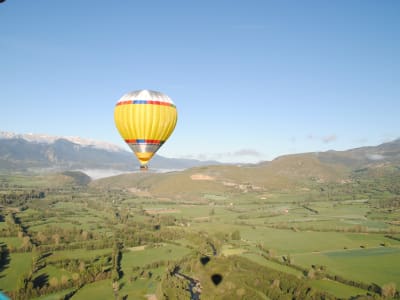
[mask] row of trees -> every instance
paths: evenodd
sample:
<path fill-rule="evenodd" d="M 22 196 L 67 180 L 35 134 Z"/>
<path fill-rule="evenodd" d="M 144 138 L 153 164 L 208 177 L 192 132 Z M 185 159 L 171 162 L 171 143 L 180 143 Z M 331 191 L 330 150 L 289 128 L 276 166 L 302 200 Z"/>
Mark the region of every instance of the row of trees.
<path fill-rule="evenodd" d="M 41 199 L 45 198 L 46 194 L 45 191 L 38 191 L 34 190 L 26 191 L 12 191 L 6 190 L 8 191 L 3 192 L 1 196 L 0 197 L 0 204 L 6 206 L 13 206 L 17 207 L 24 206 L 31 200 L 36 199 Z"/>
<path fill-rule="evenodd" d="M 67 260 L 69 259 L 52 262 L 47 262 L 46 259 L 52 253 L 37 252 L 33 254 L 31 270 L 26 273 L 21 275 L 16 290 L 8 293 L 12 299 L 29 299 L 70 288 L 75 287 L 75 289 L 79 289 L 86 284 L 106 279 L 111 277 L 111 257 L 106 255 L 101 258 L 97 258 L 87 261 L 75 259 Z M 71 279 L 63 274 L 61 278 L 55 277 L 49 278 L 47 274 L 42 271 L 48 263 L 59 267 L 63 267 L 72 273 Z"/>
<path fill-rule="evenodd" d="M 379 299 L 378 295 L 382 296 L 383 298 L 394 299 L 395 297 L 400 298 L 399 294 L 396 290 L 396 285 L 393 283 L 389 283 L 382 286 L 379 286 L 375 284 L 368 284 L 354 280 L 348 279 L 341 276 L 329 273 L 326 266 L 320 265 L 312 265 L 310 269 L 306 269 L 297 265 L 294 265 L 294 261 L 290 255 L 282 256 L 282 261 L 276 256 L 276 252 L 272 249 L 266 249 L 263 245 L 259 244 L 256 247 L 262 251 L 261 256 L 268 260 L 271 260 L 277 263 L 285 265 L 290 265 L 291 267 L 300 271 L 309 279 L 320 279 L 327 278 L 331 280 L 335 281 L 351 286 L 363 289 L 372 292 L 371 299 Z M 357 300 L 357 297 L 353 298 Z"/>

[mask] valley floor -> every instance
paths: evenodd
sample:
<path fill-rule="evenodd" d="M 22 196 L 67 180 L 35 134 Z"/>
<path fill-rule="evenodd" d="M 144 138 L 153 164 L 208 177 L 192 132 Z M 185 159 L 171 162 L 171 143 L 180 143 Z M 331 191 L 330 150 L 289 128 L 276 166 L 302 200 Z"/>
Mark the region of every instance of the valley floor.
<path fill-rule="evenodd" d="M 361 194 L 350 198 L 337 194 L 333 200 L 320 190 L 283 192 L 241 191 L 234 193 L 203 193 L 201 201 L 183 197 L 140 196 L 126 189 L 107 189 L 77 184 L 58 177 L 48 187 L 48 179 L 23 176 L 2 176 L 0 183 L 0 250 L 0 290 L 13 299 L 206 299 L 377 299 L 399 297 L 397 290 L 400 286 L 400 213 L 399 207 L 383 205 L 384 198 L 375 201 Z"/>

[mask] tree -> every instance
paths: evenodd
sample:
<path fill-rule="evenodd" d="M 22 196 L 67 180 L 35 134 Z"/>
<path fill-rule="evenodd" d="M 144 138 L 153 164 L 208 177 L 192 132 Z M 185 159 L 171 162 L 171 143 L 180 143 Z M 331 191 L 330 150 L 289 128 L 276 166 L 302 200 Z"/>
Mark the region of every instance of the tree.
<path fill-rule="evenodd" d="M 66 275 L 62 275 L 61 279 L 61 283 L 63 286 L 67 285 L 68 281 L 68 277 Z"/>
<path fill-rule="evenodd" d="M 80 261 L 79 268 L 79 270 L 81 273 L 84 272 L 84 271 L 86 268 L 85 262 L 84 261 Z"/>
<path fill-rule="evenodd" d="M 58 279 L 56 277 L 52 277 L 49 281 L 50 286 L 53 287 L 57 287 L 58 285 Z"/>
<path fill-rule="evenodd" d="M 235 230 L 231 235 L 231 239 L 234 240 L 240 240 L 241 238 L 240 232 L 239 230 Z"/>
<path fill-rule="evenodd" d="M 276 250 L 272 249 L 268 249 L 268 251 L 267 251 L 270 258 L 272 258 L 276 256 L 277 254 Z"/>
<path fill-rule="evenodd" d="M 310 279 L 314 279 L 316 275 L 316 273 L 314 269 L 312 267 L 307 273 L 307 277 Z"/>
<path fill-rule="evenodd" d="M 73 273 L 72 276 L 73 281 L 78 281 L 80 276 L 79 275 L 78 273 Z"/>
<path fill-rule="evenodd" d="M 396 292 L 396 284 L 392 282 L 391 282 L 382 286 L 381 293 L 382 296 L 386 298 L 391 299 L 395 296 Z"/>
<path fill-rule="evenodd" d="M 26 251 L 30 250 L 32 248 L 32 244 L 29 236 L 24 236 L 22 239 L 22 244 L 21 248 L 25 250 Z"/>
<path fill-rule="evenodd" d="M 59 245 L 60 241 L 61 238 L 59 234 L 56 233 L 52 235 L 52 240 L 54 241 L 55 245 Z"/>
<path fill-rule="evenodd" d="M 36 239 L 42 244 L 44 244 L 47 240 L 46 234 L 45 236 L 41 231 L 39 231 L 36 236 Z"/>
<path fill-rule="evenodd" d="M 294 261 L 293 257 L 289 254 L 287 256 L 287 263 L 289 264 L 293 264 L 294 262 Z"/>

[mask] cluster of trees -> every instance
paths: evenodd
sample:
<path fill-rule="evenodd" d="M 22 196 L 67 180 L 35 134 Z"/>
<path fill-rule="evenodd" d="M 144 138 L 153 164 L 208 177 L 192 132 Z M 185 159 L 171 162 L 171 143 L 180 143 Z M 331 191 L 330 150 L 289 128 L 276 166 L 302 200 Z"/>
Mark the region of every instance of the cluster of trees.
<path fill-rule="evenodd" d="M 357 199 L 382 199 L 400 195 L 400 169 L 392 169 L 372 170 L 365 168 L 353 172 L 349 181 L 342 184 L 332 183 L 320 184 L 319 187 L 320 193 L 319 198 L 324 198 L 335 201 Z"/>
<path fill-rule="evenodd" d="M 188 284 L 187 280 L 181 277 L 176 276 L 171 272 L 167 271 L 165 275 L 162 280 L 162 295 L 160 299 L 170 300 L 174 299 L 178 300 L 182 300 L 191 299 L 190 296 L 190 292 L 188 288 Z"/>
<path fill-rule="evenodd" d="M 8 293 L 12 299 L 29 299 L 70 288 L 74 287 L 75 291 L 86 284 L 106 279 L 111 277 L 111 255 L 106 255 L 90 260 L 64 259 L 57 261 L 53 261 L 47 262 L 46 259 L 52 253 L 42 252 L 35 252 L 33 256 L 31 270 L 26 273 L 21 275 L 16 290 Z M 63 274 L 60 278 L 54 277 L 49 278 L 42 270 L 46 267 L 47 263 L 62 268 L 64 268 L 72 273 L 71 279 Z"/>
<path fill-rule="evenodd" d="M 162 266 L 165 266 L 169 263 L 165 261 L 157 261 L 150 264 L 147 264 L 141 267 L 137 266 L 132 267 L 132 271 L 133 271 L 132 275 L 128 279 L 130 283 L 134 282 L 135 281 L 139 278 L 152 278 L 153 274 L 154 273 L 150 270 L 156 269 Z M 157 276 L 156 280 L 160 281 L 161 277 Z"/>
<path fill-rule="evenodd" d="M 30 200 L 37 199 L 41 199 L 45 198 L 46 194 L 43 190 L 39 191 L 33 190 L 28 191 L 24 190 L 20 191 L 6 190 L 8 191 L 3 191 L 3 192 L 0 198 L 0 204 L 10 206 L 14 206 L 16 207 L 21 206 L 25 206 Z"/>
<path fill-rule="evenodd" d="M 63 228 L 56 226 L 45 226 L 42 230 L 36 233 L 35 238 L 40 245 L 53 244 L 57 246 L 61 243 L 65 243 L 68 244 L 74 242 L 83 242 L 93 240 L 100 240 L 104 238 L 103 234 L 94 231 L 79 229 L 75 226 L 72 228 Z"/>
<path fill-rule="evenodd" d="M 292 275 L 274 270 L 260 265 L 238 256 L 232 256 L 228 258 L 218 257 L 213 258 L 219 266 L 224 266 L 224 270 L 229 270 L 228 274 L 229 278 L 223 280 L 228 282 L 221 291 L 221 295 L 214 294 L 220 291 L 212 288 L 212 290 L 206 289 L 208 276 L 203 277 L 204 268 L 198 269 L 199 265 L 196 261 L 199 257 L 193 257 L 179 262 L 179 268 L 196 273 L 203 279 L 202 284 L 203 288 L 201 297 L 206 299 L 211 296 L 216 297 L 220 296 L 224 299 L 257 299 L 261 299 L 259 292 L 271 299 L 336 299 L 332 295 L 315 290 L 308 286 L 307 282 Z M 162 282 L 163 297 L 166 299 L 190 299 L 190 293 L 188 287 L 188 280 L 175 275 L 176 266 L 171 265 Z M 226 274 L 222 273 L 221 278 Z"/>
<path fill-rule="evenodd" d="M 383 209 L 396 209 L 400 208 L 400 194 L 399 196 L 395 196 L 384 199 L 378 199 L 374 201 L 373 200 L 373 204 L 376 208 Z"/>
<path fill-rule="evenodd" d="M 111 256 L 111 260 L 112 270 L 111 269 L 112 275 L 112 279 L 114 282 L 120 280 L 118 279 L 122 278 L 123 274 L 121 267 L 122 252 L 123 244 L 120 242 L 114 242 L 113 251 Z"/>
<path fill-rule="evenodd" d="M 18 237 L 22 239 L 22 243 L 20 247 L 16 247 L 12 245 L 7 246 L 10 252 L 24 252 L 31 251 L 35 247 L 35 243 L 31 239 L 31 238 L 17 217 L 16 217 L 14 212 L 10 212 L 4 218 L 7 226 L 0 231 L 0 237 Z"/>
<path fill-rule="evenodd" d="M 8 237 L 17 236 L 19 231 L 21 230 L 20 226 L 17 223 L 15 219 L 15 215 L 13 213 L 9 213 L 4 216 L 5 215 L 1 215 L 1 218 L 5 221 L 6 225 L 6 227 L 1 229 L 0 233 L 0 237 Z"/>
<path fill-rule="evenodd" d="M 283 255 L 282 260 L 275 256 L 275 251 L 270 249 L 266 249 L 263 245 L 259 244 L 256 247 L 262 251 L 261 256 L 268 260 L 271 260 L 277 263 L 285 265 L 290 265 L 291 267 L 300 271 L 309 279 L 321 279 L 325 278 L 345 284 L 351 286 L 366 290 L 372 293 L 364 299 L 382 299 L 378 296 L 380 295 L 385 298 L 394 299 L 396 297 L 400 298 L 399 294 L 396 290 L 396 285 L 393 283 L 389 283 L 381 287 L 375 284 L 368 284 L 345 278 L 339 275 L 332 274 L 328 272 L 326 266 L 320 265 L 312 265 L 309 270 L 293 264 L 294 262 L 290 255 L 284 256 Z M 351 299 L 362 299 L 363 296 L 358 296 Z"/>

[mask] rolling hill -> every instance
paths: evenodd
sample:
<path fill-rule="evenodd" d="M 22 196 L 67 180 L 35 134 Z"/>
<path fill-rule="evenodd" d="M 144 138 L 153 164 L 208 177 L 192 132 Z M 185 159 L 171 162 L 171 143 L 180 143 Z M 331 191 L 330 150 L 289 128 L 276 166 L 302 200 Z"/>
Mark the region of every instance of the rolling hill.
<path fill-rule="evenodd" d="M 125 188 L 162 197 L 179 197 L 183 198 L 195 195 L 199 196 L 209 193 L 213 194 L 218 193 L 223 194 L 240 190 L 244 192 L 254 190 L 264 191 L 273 190 L 287 190 L 307 188 L 312 185 L 331 182 L 340 183 L 351 182 L 355 177 L 366 176 L 393 176 L 397 178 L 400 174 L 400 139 L 374 147 L 366 147 L 342 151 L 333 151 L 287 155 L 279 157 L 269 162 L 263 162 L 258 164 L 238 166 L 232 165 L 215 165 L 196 167 L 182 171 L 159 174 L 144 173 L 140 174 L 126 174 L 94 181 L 91 185 L 98 188 Z"/>
<path fill-rule="evenodd" d="M 257 164 L 239 165 L 231 165 L 193 160 L 165 158 L 156 155 L 151 164 L 151 169 L 160 169 L 181 170 L 164 174 L 144 173 L 126 174 L 94 181 L 91 185 L 95 187 L 122 188 L 132 188 L 152 194 L 167 197 L 177 194 L 181 196 L 211 193 L 225 193 L 239 189 L 243 191 L 252 190 L 259 190 L 303 188 L 313 184 L 329 182 L 345 182 L 351 180 L 355 174 L 362 176 L 397 173 L 400 165 L 400 139 L 376 146 L 363 147 L 344 151 L 315 152 L 280 156 L 273 160 Z M 52 137 L 41 135 L 22 135 L 0 132 L 0 171 L 29 171 L 34 170 L 69 171 L 95 169 L 110 170 L 118 170 L 122 172 L 128 172 L 137 171 L 138 165 L 132 154 L 112 144 L 72 137 Z"/>

